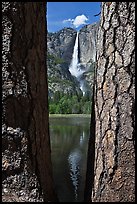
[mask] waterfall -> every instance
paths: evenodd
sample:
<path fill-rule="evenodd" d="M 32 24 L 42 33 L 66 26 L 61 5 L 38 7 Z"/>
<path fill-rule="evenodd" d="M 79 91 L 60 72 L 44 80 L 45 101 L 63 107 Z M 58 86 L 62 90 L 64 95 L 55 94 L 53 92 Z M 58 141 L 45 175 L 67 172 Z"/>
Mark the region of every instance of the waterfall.
<path fill-rule="evenodd" d="M 79 61 L 78 56 L 78 44 L 79 32 L 77 32 L 77 34 L 76 38 L 73 52 L 72 59 L 69 69 L 70 73 L 77 78 L 81 75 L 84 71 L 80 69 Z"/>
<path fill-rule="evenodd" d="M 74 76 L 76 77 L 80 84 L 80 88 L 83 93 L 84 96 L 85 93 L 84 88 L 83 84 L 84 86 L 83 80 L 81 80 L 81 77 L 82 75 L 85 71 L 80 68 L 80 65 L 78 55 L 78 46 L 79 32 L 77 32 L 75 43 L 73 52 L 72 59 L 69 69 L 70 73 Z"/>

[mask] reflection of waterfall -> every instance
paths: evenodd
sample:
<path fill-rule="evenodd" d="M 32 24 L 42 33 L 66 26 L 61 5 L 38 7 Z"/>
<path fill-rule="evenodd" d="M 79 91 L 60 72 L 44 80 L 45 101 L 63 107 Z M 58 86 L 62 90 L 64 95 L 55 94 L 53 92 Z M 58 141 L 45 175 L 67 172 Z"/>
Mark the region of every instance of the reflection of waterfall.
<path fill-rule="evenodd" d="M 80 161 L 82 156 L 80 151 L 77 149 L 76 149 L 72 152 L 71 152 L 68 158 L 68 160 L 70 168 L 70 178 L 71 178 L 75 191 L 74 189 L 75 195 L 75 200 L 77 200 L 78 194 L 78 186 L 79 182 L 80 170 L 79 165 L 80 167 Z"/>
<path fill-rule="evenodd" d="M 83 130 L 83 133 L 80 137 L 80 146 L 82 146 L 85 138 L 85 132 Z"/>

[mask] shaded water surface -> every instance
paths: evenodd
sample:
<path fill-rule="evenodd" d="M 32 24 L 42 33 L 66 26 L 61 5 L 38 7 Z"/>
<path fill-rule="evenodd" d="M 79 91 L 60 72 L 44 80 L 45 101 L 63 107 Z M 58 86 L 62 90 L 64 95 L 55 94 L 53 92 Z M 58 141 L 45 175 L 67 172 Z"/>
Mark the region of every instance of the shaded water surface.
<path fill-rule="evenodd" d="M 84 189 L 86 172 L 87 154 L 88 143 L 90 123 L 90 118 L 78 117 L 62 117 L 56 118 L 52 117 L 50 120 L 50 130 L 51 142 L 52 156 L 53 172 L 56 190 L 57 191 L 60 202 L 82 202 L 84 197 Z"/>

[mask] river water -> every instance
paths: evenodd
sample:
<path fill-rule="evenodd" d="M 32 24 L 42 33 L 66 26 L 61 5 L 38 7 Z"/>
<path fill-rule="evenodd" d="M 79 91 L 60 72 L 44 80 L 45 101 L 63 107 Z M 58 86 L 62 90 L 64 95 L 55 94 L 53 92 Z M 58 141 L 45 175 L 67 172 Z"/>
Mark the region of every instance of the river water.
<path fill-rule="evenodd" d="M 55 185 L 56 191 L 58 195 L 60 202 L 83 202 L 86 173 L 87 157 L 87 152 L 89 135 L 90 121 L 90 117 L 55 117 L 50 117 L 50 126 L 51 148 L 51 153 L 53 169 L 53 174 Z"/>

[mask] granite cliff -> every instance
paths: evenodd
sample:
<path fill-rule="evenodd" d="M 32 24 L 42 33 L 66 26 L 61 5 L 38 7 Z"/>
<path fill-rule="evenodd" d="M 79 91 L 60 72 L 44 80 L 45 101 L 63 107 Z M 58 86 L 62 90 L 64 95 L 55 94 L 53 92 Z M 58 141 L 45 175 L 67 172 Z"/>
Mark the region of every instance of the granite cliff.
<path fill-rule="evenodd" d="M 71 74 L 69 71 L 69 67 L 71 63 L 76 36 L 77 32 L 75 29 L 69 28 L 65 28 L 55 33 L 48 33 L 47 36 L 47 40 L 48 56 L 47 60 L 48 70 L 49 88 L 50 92 L 61 91 L 62 91 L 62 87 L 67 94 L 67 92 L 76 93 L 81 92 L 79 83 L 77 81 Z M 81 69 L 85 70 L 85 73 L 83 75 L 83 79 L 85 79 L 85 83 L 87 84 L 87 91 L 91 90 L 91 89 L 93 82 L 93 75 L 95 62 L 96 44 L 96 35 L 98 27 L 98 23 L 96 23 L 96 24 L 84 26 L 79 32 L 79 45 L 78 50 L 79 62 Z M 62 78 L 64 81 L 63 87 L 61 82 Z M 60 78 L 61 80 L 57 80 L 57 78 L 59 79 Z M 66 81 L 66 86 L 65 84 Z"/>

